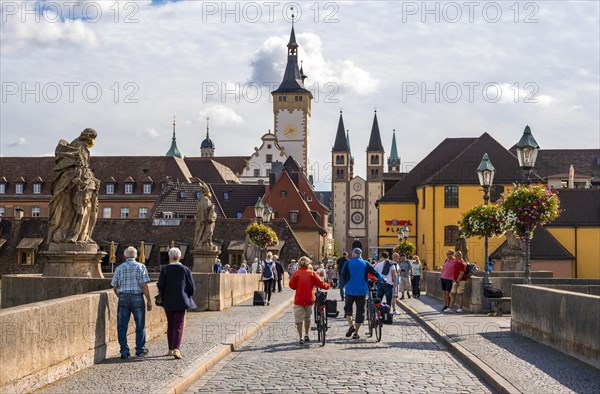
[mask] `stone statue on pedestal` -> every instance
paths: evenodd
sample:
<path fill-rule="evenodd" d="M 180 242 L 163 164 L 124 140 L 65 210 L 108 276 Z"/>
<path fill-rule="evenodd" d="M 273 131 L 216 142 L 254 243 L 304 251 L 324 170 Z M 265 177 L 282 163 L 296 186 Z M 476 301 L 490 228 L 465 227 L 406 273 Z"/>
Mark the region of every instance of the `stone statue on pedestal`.
<path fill-rule="evenodd" d="M 200 187 L 202 195 L 198 202 L 197 209 L 194 244 L 194 249 L 192 252 L 194 262 L 192 269 L 193 272 L 200 272 L 209 273 L 213 272 L 213 266 L 217 257 L 220 253 L 219 248 L 212 243 L 212 238 L 214 231 L 217 216 L 214 205 L 211 199 L 210 189 L 206 183 L 200 181 Z"/>
<path fill-rule="evenodd" d="M 100 266 L 101 258 L 107 253 L 98 251 L 98 246 L 91 238 L 96 222 L 98 207 L 98 197 L 100 182 L 94 175 L 90 167 L 90 154 L 89 150 L 94 144 L 97 134 L 94 129 L 87 128 L 81 132 L 79 137 L 70 143 L 64 140 L 60 140 L 55 151 L 55 161 L 51 181 L 51 191 L 52 197 L 49 205 L 48 236 L 47 241 L 49 245 L 48 251 L 40 254 L 44 262 L 44 276 L 73 277 L 103 278 Z"/>
<path fill-rule="evenodd" d="M 502 271 L 524 271 L 525 251 L 524 241 L 511 231 L 506 232 L 506 244 L 502 251 Z"/>

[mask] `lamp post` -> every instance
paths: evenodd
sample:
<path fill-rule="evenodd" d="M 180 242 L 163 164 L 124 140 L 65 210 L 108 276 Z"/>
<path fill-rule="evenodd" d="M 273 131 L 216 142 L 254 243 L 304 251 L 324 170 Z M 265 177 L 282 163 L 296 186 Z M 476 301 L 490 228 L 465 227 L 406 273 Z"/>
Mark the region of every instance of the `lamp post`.
<path fill-rule="evenodd" d="M 531 183 L 531 176 L 537 157 L 538 152 L 540 148 L 532 134 L 529 126 L 526 126 L 522 136 L 516 147 L 518 161 L 523 174 L 523 177 L 527 185 Z M 531 273 L 530 250 L 530 234 L 531 230 L 529 226 L 526 226 L 525 233 L 525 253 L 524 276 L 524 284 L 531 284 Z"/>
<path fill-rule="evenodd" d="M 482 186 L 484 193 L 484 203 L 485 205 L 489 204 L 489 192 L 492 185 L 495 173 L 495 169 L 491 162 L 487 153 L 485 153 L 477 170 L 480 185 Z M 482 284 L 482 289 L 491 286 L 491 282 L 489 272 L 489 266 L 488 262 L 489 258 L 488 241 L 487 232 L 484 237 L 484 276 Z M 487 313 L 490 309 L 490 305 L 487 297 L 482 297 L 484 310 Z"/>
<path fill-rule="evenodd" d="M 264 210 L 265 212 L 265 206 L 262 202 L 262 197 L 259 197 L 254 207 L 255 217 L 256 218 L 258 223 L 261 224 L 263 220 Z"/>

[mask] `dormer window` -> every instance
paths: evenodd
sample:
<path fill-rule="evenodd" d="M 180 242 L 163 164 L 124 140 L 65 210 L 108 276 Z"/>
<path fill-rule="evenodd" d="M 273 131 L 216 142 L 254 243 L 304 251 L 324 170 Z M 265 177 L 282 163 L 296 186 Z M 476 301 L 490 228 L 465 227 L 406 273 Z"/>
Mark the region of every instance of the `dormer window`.
<path fill-rule="evenodd" d="M 186 195 L 185 191 L 179 191 L 178 193 L 178 197 L 180 200 L 184 200 L 186 199 Z"/>
<path fill-rule="evenodd" d="M 22 183 L 16 183 L 15 186 L 15 193 L 18 194 L 23 194 L 24 188 L 24 184 Z"/>
<path fill-rule="evenodd" d="M 152 184 L 150 183 L 144 183 L 143 186 L 143 194 L 151 194 L 152 192 Z"/>
<path fill-rule="evenodd" d="M 229 193 L 227 192 L 223 192 L 223 200 L 229 200 Z"/>
<path fill-rule="evenodd" d="M 34 183 L 33 186 L 33 194 L 41 194 L 42 183 Z"/>
<path fill-rule="evenodd" d="M 108 183 L 110 184 L 106 184 L 106 194 L 114 194 L 115 184 L 113 183 Z"/>
<path fill-rule="evenodd" d="M 0 183 L 0 194 L 5 194 L 6 190 L 6 183 Z"/>
<path fill-rule="evenodd" d="M 125 186 L 124 190 L 125 194 L 132 194 L 133 192 L 133 183 L 126 183 Z"/>

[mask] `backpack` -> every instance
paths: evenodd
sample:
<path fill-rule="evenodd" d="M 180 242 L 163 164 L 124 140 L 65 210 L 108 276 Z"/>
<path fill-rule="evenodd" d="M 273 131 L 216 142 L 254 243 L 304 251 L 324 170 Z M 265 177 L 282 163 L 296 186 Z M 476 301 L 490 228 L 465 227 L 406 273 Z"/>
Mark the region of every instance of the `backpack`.
<path fill-rule="evenodd" d="M 483 293 L 485 297 L 490 298 L 502 298 L 503 294 L 502 290 L 489 286 L 485 286 L 483 289 Z"/>
<path fill-rule="evenodd" d="M 465 272 L 465 276 L 468 280 L 469 279 L 472 277 L 473 273 L 475 270 L 475 265 L 467 262 L 467 268 Z"/>
<path fill-rule="evenodd" d="M 271 263 L 267 262 L 267 260 L 264 260 L 263 263 L 264 267 L 263 274 L 263 278 L 269 278 L 273 277 L 273 265 L 272 261 Z"/>
<path fill-rule="evenodd" d="M 386 260 L 383 268 L 382 272 L 381 272 L 383 276 L 387 276 L 389 274 L 392 264 L 388 261 L 390 260 Z"/>

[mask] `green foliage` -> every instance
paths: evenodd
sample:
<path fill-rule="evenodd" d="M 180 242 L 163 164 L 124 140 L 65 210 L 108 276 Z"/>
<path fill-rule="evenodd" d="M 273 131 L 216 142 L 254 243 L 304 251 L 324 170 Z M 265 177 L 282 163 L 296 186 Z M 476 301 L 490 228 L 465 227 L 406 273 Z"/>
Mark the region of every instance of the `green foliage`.
<path fill-rule="evenodd" d="M 262 250 L 268 247 L 274 246 L 278 243 L 278 238 L 275 232 L 269 227 L 263 224 L 259 224 L 254 222 L 248 226 L 245 231 L 248 235 L 251 241 Z"/>
<path fill-rule="evenodd" d="M 333 254 L 335 257 L 339 257 L 339 250 L 338 245 L 336 240 L 334 238 L 333 250 Z"/>
<path fill-rule="evenodd" d="M 403 253 L 407 255 L 408 256 L 413 256 L 416 250 L 416 246 L 412 243 L 411 242 L 403 241 L 395 247 L 393 251 L 396 253 L 402 254 Z"/>
<path fill-rule="evenodd" d="M 505 231 L 513 231 L 519 236 L 524 237 L 526 230 L 530 230 L 530 237 L 537 225 L 544 225 L 556 219 L 560 214 L 560 202 L 556 190 L 550 189 L 542 185 L 538 184 L 536 185 L 522 185 L 517 187 L 505 195 L 500 203 L 500 214 L 503 221 L 503 226 Z"/>
<path fill-rule="evenodd" d="M 463 213 L 459 225 L 462 233 L 467 237 L 471 237 L 475 236 L 482 237 L 486 236 L 489 237 L 499 236 L 504 233 L 502 219 L 500 216 L 500 207 L 496 204 L 481 204 L 470 209 Z"/>

